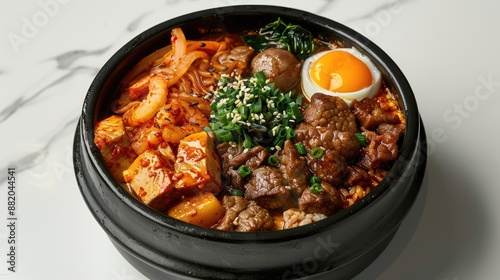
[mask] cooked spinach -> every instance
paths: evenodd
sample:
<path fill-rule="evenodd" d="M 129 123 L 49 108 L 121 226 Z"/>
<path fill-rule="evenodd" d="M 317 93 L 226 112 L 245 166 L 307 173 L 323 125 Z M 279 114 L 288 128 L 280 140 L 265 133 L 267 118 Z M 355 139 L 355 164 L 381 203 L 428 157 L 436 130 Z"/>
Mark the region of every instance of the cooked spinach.
<path fill-rule="evenodd" d="M 254 49 L 259 52 L 272 47 L 286 49 L 295 55 L 300 60 L 304 59 L 317 49 L 318 45 L 314 43 L 312 33 L 299 25 L 287 24 L 279 18 L 274 22 L 272 22 L 261 28 L 257 34 L 249 34 L 242 36 L 245 43 Z"/>

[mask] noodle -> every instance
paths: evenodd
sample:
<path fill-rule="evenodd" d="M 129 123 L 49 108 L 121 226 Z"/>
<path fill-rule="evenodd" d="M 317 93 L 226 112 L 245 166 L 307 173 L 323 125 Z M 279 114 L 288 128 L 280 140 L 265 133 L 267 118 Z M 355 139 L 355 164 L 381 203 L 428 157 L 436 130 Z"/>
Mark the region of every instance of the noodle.
<path fill-rule="evenodd" d="M 222 57 L 227 55 L 233 50 L 234 38 L 223 37 L 216 40 L 186 40 L 185 36 L 180 28 L 174 28 L 171 33 L 171 45 L 162 48 L 145 57 L 128 72 L 123 79 L 119 98 L 113 107 L 112 111 L 117 114 L 123 114 L 137 106 L 147 93 L 150 76 L 163 76 L 167 81 L 168 92 L 179 92 L 185 94 L 205 95 L 209 94 L 222 74 L 241 75 L 246 67 L 244 62 L 236 60 L 229 60 L 222 62 Z"/>

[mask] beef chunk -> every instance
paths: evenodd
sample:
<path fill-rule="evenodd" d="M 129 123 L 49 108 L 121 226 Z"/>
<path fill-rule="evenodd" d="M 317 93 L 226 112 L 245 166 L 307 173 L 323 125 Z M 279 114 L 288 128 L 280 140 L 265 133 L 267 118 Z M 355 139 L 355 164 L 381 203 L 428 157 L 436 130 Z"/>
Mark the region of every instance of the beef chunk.
<path fill-rule="evenodd" d="M 245 181 L 238 171 L 234 169 L 229 169 L 226 173 L 227 177 L 228 176 L 231 187 L 235 189 L 244 190 Z"/>
<path fill-rule="evenodd" d="M 355 116 L 350 109 L 346 102 L 342 98 L 334 96 L 327 95 L 320 93 L 315 93 L 312 97 L 310 106 L 304 110 L 304 121 L 313 126 L 328 127 L 329 129 L 350 132 L 354 132 L 358 131 Z"/>
<path fill-rule="evenodd" d="M 342 209 L 344 203 L 342 195 L 336 189 L 326 182 L 321 182 L 322 191 L 318 193 L 312 193 L 309 188 L 305 189 L 299 200 L 299 204 L 300 210 L 306 213 L 312 213 L 323 214 L 329 216 L 337 212 Z"/>
<path fill-rule="evenodd" d="M 384 123 L 393 124 L 397 124 L 402 123 L 398 115 L 387 113 L 389 112 L 384 111 L 376 101 L 369 98 L 365 98 L 360 101 L 355 100 L 351 103 L 351 107 L 357 120 L 361 126 L 368 130 L 375 130 L 380 124 Z"/>
<path fill-rule="evenodd" d="M 290 191 L 287 187 L 286 182 L 277 168 L 266 166 L 261 166 L 253 171 L 245 187 L 245 198 L 249 200 L 254 200 L 261 206 L 267 209 L 282 209 L 290 205 L 293 201 Z"/>
<path fill-rule="evenodd" d="M 343 187 L 350 188 L 357 185 L 364 186 L 371 186 L 372 184 L 372 178 L 368 172 L 364 169 L 358 166 L 348 166 L 347 169 L 347 175 L 348 173 L 346 180 Z"/>
<path fill-rule="evenodd" d="M 234 222 L 240 213 L 247 208 L 248 202 L 245 198 L 238 196 L 224 196 L 222 200 L 223 205 L 226 210 L 224 217 L 216 228 L 220 230 L 225 230 L 229 231 L 234 229 Z"/>
<path fill-rule="evenodd" d="M 300 196 L 305 188 L 307 188 L 309 184 L 309 180 L 312 175 L 306 162 L 305 158 L 300 156 L 293 144 L 290 140 L 286 140 L 284 146 L 284 148 L 278 152 L 278 156 L 280 163 L 279 169 L 283 175 L 283 176 L 297 196 Z"/>
<path fill-rule="evenodd" d="M 360 151 L 360 147 L 359 143 L 352 132 L 345 132 L 326 127 L 315 127 L 305 123 L 301 123 L 295 128 L 296 136 L 296 141 L 302 142 L 308 151 L 316 147 L 323 147 L 323 148 L 336 151 L 345 158 L 348 159 L 358 156 Z"/>
<path fill-rule="evenodd" d="M 367 142 L 367 146 L 363 148 L 362 154 L 361 158 L 359 162 L 360 166 L 366 169 L 371 169 L 379 167 L 383 163 L 395 160 L 398 155 L 398 147 L 397 142 L 398 138 L 394 134 L 390 133 L 385 133 L 381 135 L 371 131 L 366 131 L 362 133 L 366 136 Z"/>
<path fill-rule="evenodd" d="M 402 124 L 392 124 L 382 123 L 384 124 L 380 124 L 377 129 L 376 132 L 381 135 L 387 133 L 391 134 L 392 135 L 397 138 L 401 137 L 404 133 L 405 129 L 405 126 Z"/>
<path fill-rule="evenodd" d="M 234 222 L 235 226 L 235 230 L 241 232 L 264 231 L 274 230 L 274 221 L 272 217 L 267 210 L 261 207 L 254 201 L 249 201 L 247 208 L 240 213 Z"/>
<path fill-rule="evenodd" d="M 317 159 L 313 157 L 309 154 L 307 154 L 307 162 L 309 167 L 313 173 L 315 173 L 318 178 L 329 183 L 334 186 L 340 185 L 347 173 L 347 164 L 344 158 L 340 154 L 333 150 L 326 150 L 324 154 L 321 158 Z"/>

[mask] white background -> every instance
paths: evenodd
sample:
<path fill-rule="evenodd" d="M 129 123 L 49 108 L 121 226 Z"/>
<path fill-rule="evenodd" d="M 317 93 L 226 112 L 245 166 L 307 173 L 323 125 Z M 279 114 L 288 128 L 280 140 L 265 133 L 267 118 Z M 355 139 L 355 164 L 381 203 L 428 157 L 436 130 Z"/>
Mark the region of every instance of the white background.
<path fill-rule="evenodd" d="M 422 190 L 415 205 L 386 251 L 355 279 L 434 279 L 439 280 L 498 279 L 500 272 L 500 220 L 496 215 L 500 212 L 498 175 L 500 171 L 499 151 L 500 89 L 500 2 L 493 0 L 463 1 L 400 0 L 272 1 L 188 1 L 162 0 L 140 1 L 27 0 L 23 1 L 2 1 L 0 7 L 0 279 L 32 280 L 74 279 L 139 280 L 146 279 L 120 256 L 85 206 L 74 177 L 72 159 L 72 140 L 84 96 L 97 71 L 118 48 L 144 30 L 163 21 L 192 11 L 221 6 L 256 3 L 282 5 L 306 10 L 340 22 L 362 33 L 386 51 L 402 69 L 413 88 L 428 135 L 430 146 L 427 171 Z M 6 261 L 7 247 L 7 190 L 6 173 L 9 166 L 17 169 L 17 261 L 15 274 L 8 274 Z"/>

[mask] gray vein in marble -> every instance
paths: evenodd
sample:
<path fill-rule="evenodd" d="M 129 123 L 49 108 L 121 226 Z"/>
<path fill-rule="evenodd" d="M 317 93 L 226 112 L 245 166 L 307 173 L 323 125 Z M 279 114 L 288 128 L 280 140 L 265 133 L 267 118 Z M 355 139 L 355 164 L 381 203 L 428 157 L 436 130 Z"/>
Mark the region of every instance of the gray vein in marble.
<path fill-rule="evenodd" d="M 317 14 L 320 14 L 329 9 L 329 8 L 334 1 L 335 3 L 335 0 L 327 0 L 323 1 L 326 2 L 320 6 L 316 11 Z"/>
<path fill-rule="evenodd" d="M 2 167 L 1 170 L 6 170 L 10 167 L 15 167 L 18 173 L 32 168 L 38 165 L 37 158 L 42 157 L 47 157 L 48 152 L 51 145 L 57 138 L 68 133 L 67 129 L 71 129 L 70 133 L 74 132 L 79 116 L 71 119 L 62 126 L 61 125 L 60 129 L 50 134 L 51 136 L 46 142 L 39 141 L 46 144 L 37 150 L 22 157 L 14 162 L 9 163 Z M 7 177 L 7 172 L 0 172 L 0 186 L 4 186 L 4 182 L 6 181 Z"/>
<path fill-rule="evenodd" d="M 57 69 L 59 69 L 64 70 L 69 68 L 73 62 L 80 58 L 88 56 L 100 55 L 104 53 L 108 50 L 109 50 L 110 46 L 108 46 L 103 48 L 95 50 L 90 51 L 84 50 L 75 50 L 69 51 L 51 58 L 55 60 L 57 64 Z"/>
<path fill-rule="evenodd" d="M 86 71 L 91 70 L 93 75 L 97 74 L 98 70 L 97 68 L 93 68 L 84 66 L 80 66 L 73 68 L 67 73 L 63 75 L 46 86 L 38 90 L 32 95 L 26 98 L 22 96 L 19 97 L 1 111 L 0 112 L 0 123 L 5 121 L 14 114 L 15 114 L 18 109 L 29 104 L 33 102 L 49 89 L 54 86 L 68 79 L 75 74 L 80 71 Z"/>
<path fill-rule="evenodd" d="M 364 20 L 372 17 L 378 13 L 382 11 L 390 9 L 393 6 L 398 3 L 400 4 L 412 2 L 417 1 L 415 0 L 396 0 L 398 1 L 387 2 L 382 4 L 378 7 L 374 9 L 367 13 L 363 14 L 359 16 L 350 18 L 343 21 L 345 23 L 361 20 Z"/>
<path fill-rule="evenodd" d="M 152 12 L 148 12 L 141 15 L 134 20 L 128 25 L 126 30 L 129 32 L 133 32 L 136 31 L 139 26 L 141 21 L 149 14 Z"/>

